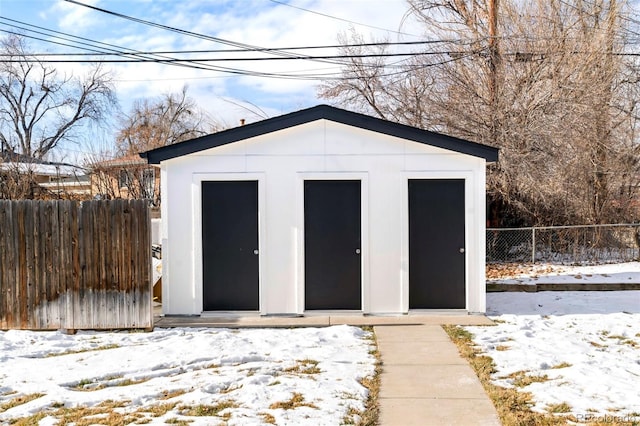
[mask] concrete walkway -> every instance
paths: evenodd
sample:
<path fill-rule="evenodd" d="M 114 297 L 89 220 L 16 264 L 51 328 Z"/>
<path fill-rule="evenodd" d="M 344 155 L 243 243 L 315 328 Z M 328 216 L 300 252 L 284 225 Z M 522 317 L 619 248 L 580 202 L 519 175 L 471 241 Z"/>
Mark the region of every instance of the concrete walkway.
<path fill-rule="evenodd" d="M 439 325 L 383 325 L 374 327 L 382 360 L 381 388 L 379 397 L 381 426 L 476 425 L 500 425 L 496 410 L 469 364 L 459 354 L 457 348 Z"/>

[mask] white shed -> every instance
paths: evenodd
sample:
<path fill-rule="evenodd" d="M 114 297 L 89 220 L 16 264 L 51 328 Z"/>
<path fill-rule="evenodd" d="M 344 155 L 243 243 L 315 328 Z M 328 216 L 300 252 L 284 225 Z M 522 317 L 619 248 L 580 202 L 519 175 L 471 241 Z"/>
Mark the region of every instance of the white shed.
<path fill-rule="evenodd" d="M 163 311 L 164 315 L 198 315 L 210 313 L 233 313 L 270 315 L 287 314 L 302 315 L 317 312 L 352 312 L 377 315 L 402 314 L 427 310 L 458 310 L 473 313 L 485 312 L 485 172 L 487 162 L 497 162 L 498 149 L 328 106 L 322 105 L 142 153 L 149 163 L 160 165 L 162 187 Z"/>

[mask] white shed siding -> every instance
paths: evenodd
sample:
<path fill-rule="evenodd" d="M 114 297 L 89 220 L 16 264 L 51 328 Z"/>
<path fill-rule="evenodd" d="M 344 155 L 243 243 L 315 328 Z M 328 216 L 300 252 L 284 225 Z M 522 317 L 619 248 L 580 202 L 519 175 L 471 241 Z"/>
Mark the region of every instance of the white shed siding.
<path fill-rule="evenodd" d="M 260 314 L 304 313 L 303 185 L 304 179 L 357 179 L 362 181 L 362 246 L 363 312 L 375 314 L 408 312 L 408 205 L 407 180 L 411 178 L 465 178 L 466 210 L 466 267 L 467 311 L 485 312 L 484 240 L 485 230 L 485 159 L 479 158 L 325 120 L 319 120 L 234 143 L 162 161 L 163 203 L 163 310 L 165 314 L 202 314 L 202 280 L 200 184 L 203 180 L 257 180 L 259 184 Z"/>

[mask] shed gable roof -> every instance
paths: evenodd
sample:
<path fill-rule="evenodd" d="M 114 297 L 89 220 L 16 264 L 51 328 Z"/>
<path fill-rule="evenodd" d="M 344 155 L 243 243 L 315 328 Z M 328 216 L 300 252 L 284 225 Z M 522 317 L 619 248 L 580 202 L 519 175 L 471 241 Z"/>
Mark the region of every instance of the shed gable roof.
<path fill-rule="evenodd" d="M 149 164 L 158 164 L 162 161 L 190 154 L 296 126 L 323 119 L 387 135 L 482 158 L 489 162 L 494 162 L 498 160 L 498 149 L 493 147 L 421 129 L 326 105 L 319 105 L 314 107 L 298 111 L 215 133 L 175 144 L 169 145 L 141 153 L 140 156 L 147 159 Z"/>

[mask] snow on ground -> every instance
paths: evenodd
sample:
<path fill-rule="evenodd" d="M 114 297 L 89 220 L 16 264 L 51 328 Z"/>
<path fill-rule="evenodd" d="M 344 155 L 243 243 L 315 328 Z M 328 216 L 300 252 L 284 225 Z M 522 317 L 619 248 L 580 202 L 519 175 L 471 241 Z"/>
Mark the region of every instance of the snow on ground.
<path fill-rule="evenodd" d="M 599 284 L 611 284 L 640 283 L 640 262 L 626 262 L 628 263 L 577 266 L 545 264 L 523 265 L 489 265 L 487 276 L 487 283 L 532 285 L 539 284 L 586 284 L 590 283 Z"/>
<path fill-rule="evenodd" d="M 107 400 L 126 402 L 119 412 L 133 412 L 154 424 L 164 424 L 168 420 L 188 420 L 190 425 L 233 424 L 249 425 L 264 424 L 267 420 L 286 425 L 340 425 L 349 414 L 363 411 L 368 392 L 358 381 L 374 374 L 375 358 L 369 353 L 373 349 L 370 333 L 349 325 L 323 328 L 280 329 L 157 329 L 151 333 L 130 332 L 80 332 L 76 335 L 68 335 L 58 332 L 0 331 L 0 423 L 48 410 L 81 406 L 94 407 Z M 188 416 L 188 407 L 212 406 L 227 401 L 234 406 L 219 412 L 217 418 Z M 153 406 L 166 403 L 177 403 L 172 409 L 158 417 L 143 413 Z M 36 393 L 44 394 L 27 403 L 10 408 L 10 402 L 18 397 Z M 56 419 L 50 416 L 40 421 L 40 425 L 56 424 Z M 295 407 L 278 408 L 278 403 L 288 403 Z"/>
<path fill-rule="evenodd" d="M 367 393 L 358 380 L 373 375 L 375 359 L 369 352 L 373 348 L 369 333 L 348 325 L 324 328 L 284 329 L 157 329 L 153 333 L 103 332 L 81 332 L 75 335 L 52 332 L 0 331 L 0 425 L 13 419 L 46 411 L 50 413 L 77 406 L 97 406 L 107 400 L 124 402 L 117 412 L 135 414 L 140 422 L 159 424 L 187 420 L 193 425 L 229 424 L 248 425 L 272 422 L 285 425 L 340 425 L 349 416 L 364 409 Z M 492 357 L 498 368 L 492 379 L 500 386 L 514 386 L 533 395 L 534 411 L 544 411 L 554 404 L 568 403 L 572 415 L 585 420 L 593 415 L 640 422 L 640 291 L 492 293 L 487 294 L 488 315 L 498 323 L 489 327 L 464 327 L 475 335 L 474 341 L 482 351 Z M 522 275 L 515 279 L 520 283 L 561 281 L 586 282 L 640 282 L 640 262 L 575 269 L 562 265 L 562 272 L 549 265 L 536 265 L 518 273 L 538 276 L 537 281 Z M 224 402 L 230 407 L 218 412 L 216 417 L 196 416 L 192 411 L 199 407 L 220 407 Z M 29 402 L 12 406 L 21 396 L 43 394 Z M 54 425 L 58 420 L 50 414 L 39 422 L 40 426 Z M 520 382 L 523 375 L 540 378 L 525 386 Z M 152 408 L 163 406 L 167 412 L 152 414 Z M 513 278 L 502 270 L 500 280 Z"/>
<path fill-rule="evenodd" d="M 568 292 L 511 293 L 491 293 L 487 295 L 488 315 L 497 322 L 496 326 L 464 327 L 474 335 L 474 343 L 495 362 L 497 371 L 491 376 L 495 384 L 505 387 L 516 386 L 519 391 L 530 392 L 535 403 L 534 411 L 544 412 L 555 404 L 568 403 L 571 413 L 579 420 L 616 419 L 623 421 L 640 421 L 640 299 L 640 291 Z M 544 377 L 541 381 L 524 386 L 517 380 L 522 378 L 522 371 L 528 376 Z"/>

